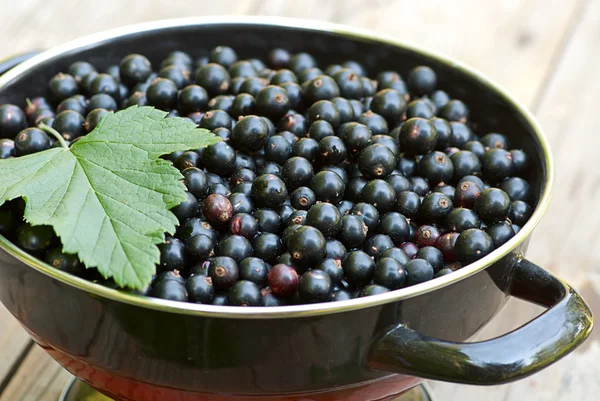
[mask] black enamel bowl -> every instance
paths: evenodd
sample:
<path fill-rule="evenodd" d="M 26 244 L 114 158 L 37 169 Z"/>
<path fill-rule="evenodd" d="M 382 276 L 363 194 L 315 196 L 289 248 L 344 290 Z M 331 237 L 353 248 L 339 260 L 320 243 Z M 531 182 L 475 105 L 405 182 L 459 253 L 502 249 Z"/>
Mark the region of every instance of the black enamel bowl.
<path fill-rule="evenodd" d="M 486 257 L 450 275 L 390 293 L 342 302 L 269 308 L 247 308 L 189 304 L 137 296 L 98 285 L 61 272 L 24 253 L 4 238 L 0 238 L 0 300 L 39 344 L 76 376 L 115 399 L 136 401 L 165 400 L 189 401 L 208 400 L 383 400 L 401 393 L 425 378 L 472 384 L 497 384 L 519 379 L 546 367 L 579 346 L 592 331 L 591 310 L 574 290 L 550 273 L 523 258 L 531 234 L 548 206 L 554 171 L 547 141 L 529 112 L 495 84 L 465 66 L 438 55 L 371 33 L 331 24 L 267 18 L 200 18 L 145 24 L 91 36 L 40 54 L 0 77 L 0 103 L 24 104 L 24 96 L 42 95 L 50 78 L 76 60 L 86 60 L 101 68 L 118 62 L 126 53 L 145 53 L 155 65 L 172 49 L 181 49 L 196 55 L 219 44 L 233 46 L 242 57 L 265 56 L 269 48 L 280 47 L 313 53 L 322 66 L 353 58 L 364 64 L 371 73 L 387 69 L 405 72 L 416 65 L 427 64 L 438 72 L 439 86 L 471 106 L 472 120 L 477 122 L 479 132 L 501 132 L 507 134 L 515 147 L 525 149 L 532 157 L 530 180 L 534 185 L 537 201 L 532 218 L 513 239 Z M 465 343 L 495 316 L 511 295 L 549 307 L 543 315 L 512 332 L 489 341 Z"/>

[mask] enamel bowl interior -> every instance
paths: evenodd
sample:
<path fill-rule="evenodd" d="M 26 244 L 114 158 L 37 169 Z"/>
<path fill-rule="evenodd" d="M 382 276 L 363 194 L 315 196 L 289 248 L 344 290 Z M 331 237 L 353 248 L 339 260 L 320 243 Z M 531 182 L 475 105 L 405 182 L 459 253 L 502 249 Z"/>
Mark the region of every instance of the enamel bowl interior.
<path fill-rule="evenodd" d="M 169 52 L 177 49 L 189 52 L 194 58 L 206 55 L 214 46 L 223 45 L 234 47 L 240 58 L 265 57 L 271 48 L 280 47 L 296 52 L 305 51 L 314 55 L 321 67 L 351 59 L 358 61 L 366 67 L 371 77 L 383 70 L 395 70 L 405 76 L 410 69 L 418 65 L 429 65 L 436 71 L 440 88 L 444 89 L 453 97 L 463 100 L 470 108 L 471 120 L 477 133 L 498 132 L 508 135 L 512 147 L 524 149 L 530 157 L 531 167 L 528 178 L 536 194 L 537 204 L 530 220 L 512 240 L 490 255 L 450 275 L 398 291 L 360 299 L 335 303 L 265 308 L 214 307 L 209 305 L 185 304 L 126 294 L 62 273 L 28 256 L 0 236 L 0 246 L 33 267 L 61 281 L 115 300 L 156 309 L 195 314 L 227 313 L 232 315 L 281 317 L 293 314 L 322 314 L 336 311 L 367 307 L 412 297 L 459 281 L 481 270 L 504 256 L 526 239 L 542 216 L 549 201 L 553 174 L 551 157 L 548 145 L 538 125 L 528 111 L 507 93 L 482 75 L 459 63 L 411 45 L 353 28 L 333 24 L 280 18 L 252 18 L 212 17 L 156 22 L 118 29 L 84 38 L 46 52 L 22 64 L 0 78 L 0 104 L 9 103 L 24 105 L 25 97 L 44 96 L 49 79 L 75 61 L 84 60 L 90 62 L 100 69 L 116 64 L 128 53 L 143 53 L 156 66 Z"/>

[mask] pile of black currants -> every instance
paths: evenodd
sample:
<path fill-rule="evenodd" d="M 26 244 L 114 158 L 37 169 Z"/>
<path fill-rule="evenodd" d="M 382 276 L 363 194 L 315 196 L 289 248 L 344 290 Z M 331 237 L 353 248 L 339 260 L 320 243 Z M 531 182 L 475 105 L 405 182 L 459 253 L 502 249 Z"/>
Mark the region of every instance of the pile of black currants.
<path fill-rule="evenodd" d="M 185 52 L 173 51 L 161 62 L 157 74 L 147 57 L 132 53 L 102 73 L 85 61 L 76 62 L 49 81 L 48 96 L 28 100 L 24 110 L 14 105 L 0 106 L 0 158 L 17 157 L 53 147 L 53 139 L 37 127 L 41 122 L 50 125 L 71 143 L 92 130 L 104 114 L 134 105 L 150 105 L 191 121 L 221 137 L 224 141 L 200 150 L 175 153 L 166 157 L 180 170 L 187 189 L 187 200 L 172 210 L 181 223 L 176 234 L 160 245 L 161 257 L 154 282 L 143 294 L 165 299 L 217 305 L 272 306 L 347 300 L 396 290 L 446 275 L 485 256 L 512 238 L 532 214 L 533 192 L 524 177 L 528 171 L 528 156 L 521 150 L 511 149 L 507 137 L 498 133 L 474 134 L 467 105 L 438 88 L 435 71 L 425 65 L 410 69 L 406 81 L 395 71 L 381 71 L 372 80 L 362 65 L 352 60 L 320 69 L 312 55 L 273 49 L 264 61 L 257 59 L 240 60 L 233 49 L 221 45 L 195 61 Z M 21 247 L 59 269 L 111 286 L 93 271 L 86 271 L 74 255 L 64 255 L 50 228 L 22 223 L 23 201 L 17 200 L 0 207 L 0 232 L 12 238 Z"/>

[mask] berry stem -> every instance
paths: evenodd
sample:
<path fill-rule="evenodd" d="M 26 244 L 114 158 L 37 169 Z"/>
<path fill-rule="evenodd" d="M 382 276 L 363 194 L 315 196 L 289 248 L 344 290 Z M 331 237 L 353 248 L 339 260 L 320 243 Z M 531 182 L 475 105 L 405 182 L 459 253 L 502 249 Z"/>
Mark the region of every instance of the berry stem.
<path fill-rule="evenodd" d="M 54 136 L 59 142 L 63 148 L 68 149 L 69 147 L 60 133 L 51 127 L 44 123 L 39 124 L 39 128 L 48 133 Z"/>

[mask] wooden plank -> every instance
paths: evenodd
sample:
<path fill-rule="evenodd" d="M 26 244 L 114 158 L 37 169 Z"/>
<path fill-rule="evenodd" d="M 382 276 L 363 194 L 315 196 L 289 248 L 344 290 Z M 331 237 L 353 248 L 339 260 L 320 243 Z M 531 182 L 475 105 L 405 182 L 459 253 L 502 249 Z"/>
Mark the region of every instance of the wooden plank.
<path fill-rule="evenodd" d="M 310 0 L 299 2 L 272 0 L 251 0 L 238 2 L 178 1 L 165 6 L 160 0 L 130 1 L 125 12 L 121 0 L 85 1 L 66 1 L 23 0 L 18 2 L 3 2 L 10 12 L 0 13 L 0 58 L 19 52 L 50 47 L 86 34 L 131 23 L 201 14 L 260 14 L 321 19 L 350 24 L 392 35 L 450 55 L 467 63 L 489 75 L 527 104 L 531 104 L 545 84 L 545 77 L 551 72 L 552 62 L 559 53 L 561 43 L 577 14 L 581 1 L 563 2 L 559 0 L 515 0 L 507 2 L 483 2 L 475 0 L 465 0 L 448 5 L 438 0 L 417 2 L 399 1 L 338 0 L 334 1 Z M 68 375 L 36 346 L 15 375 L 0 400 L 19 400 L 54 401 Z M 533 382 L 529 380 L 508 386 L 489 388 L 436 384 L 439 399 L 472 401 L 521 400 L 524 394 L 530 399 L 532 389 L 552 399 L 554 395 L 539 389 L 546 376 L 537 375 Z M 521 302 L 511 302 L 481 336 L 489 337 L 513 327 L 535 315 L 536 309 L 523 306 Z M 569 374 L 585 375 L 577 383 L 586 384 L 585 361 L 593 365 L 594 359 L 568 358 L 570 373 L 560 364 L 543 373 L 552 372 L 548 377 L 556 381 L 569 380 Z M 545 263 L 555 260 L 546 254 L 546 249 L 558 248 L 550 236 L 540 241 L 539 229 L 529 252 L 534 260 Z M 571 111 L 570 102 L 560 103 L 561 97 L 555 97 L 553 106 L 542 105 L 540 111 L 557 109 L 556 119 L 546 118 L 553 124 L 559 124 Z M 571 263 L 576 255 L 589 259 L 589 267 L 598 258 L 580 250 L 567 254 Z M 554 209 L 544 221 L 551 229 L 560 228 L 561 222 L 547 222 L 550 215 L 561 216 L 562 211 Z M 596 103 L 579 98 L 577 104 L 587 109 Z M 589 169 L 582 169 L 580 181 L 598 182 L 588 178 Z M 570 85 L 566 84 L 562 90 L 554 90 L 555 96 L 563 96 Z M 560 79 L 568 83 L 577 78 L 563 73 Z M 592 76 L 592 62 L 587 64 L 587 75 Z M 571 235 L 571 246 L 579 237 L 577 232 Z M 594 244 L 584 241 L 590 252 Z M 22 334 L 14 336 L 19 342 L 24 338 Z M 587 26 L 595 20 L 588 15 Z M 565 270 L 565 275 L 571 279 L 572 272 Z M 30 34 L 42 30 L 44 35 Z M 597 353 L 595 345 L 589 348 Z M 0 358 L 4 351 L 0 345 Z M 595 294 L 595 285 L 590 291 Z"/>
<path fill-rule="evenodd" d="M 598 268 L 600 264 L 600 239 L 598 235 L 600 224 L 600 215 L 596 212 L 600 197 L 598 186 L 600 175 L 597 165 L 597 151 L 600 147 L 600 137 L 595 134 L 596 122 L 595 104 L 600 103 L 600 81 L 589 78 L 596 76 L 597 55 L 600 51 L 600 2 L 589 2 L 583 13 L 582 21 L 576 29 L 540 103 L 536 114 L 550 141 L 554 156 L 557 173 L 553 200 L 544 218 L 534 234 L 529 248 L 528 257 L 540 265 L 562 276 L 580 292 L 596 312 L 600 311 L 600 276 Z M 600 357 L 599 335 L 597 329 L 589 341 L 579 350 L 562 361 L 538 374 L 509 386 L 485 388 L 463 386 L 459 391 L 453 392 L 454 386 L 436 383 L 434 387 L 445 401 L 483 399 L 487 401 L 520 400 L 522 394 L 527 394 L 526 399 L 533 401 L 567 401 L 571 400 L 586 401 L 597 400 L 600 389 L 597 379 L 600 375 L 600 367 L 597 362 Z"/>
<path fill-rule="evenodd" d="M 0 392 L 2 391 L 1 387 L 5 377 L 11 373 L 14 367 L 14 363 L 19 360 L 22 354 L 27 348 L 30 342 L 29 338 L 24 330 L 21 326 L 0 303 L 0 388 Z"/>
<path fill-rule="evenodd" d="M 350 24 L 384 33 L 446 54 L 465 62 L 490 76 L 526 104 L 530 104 L 543 85 L 556 51 L 572 20 L 576 16 L 580 1 L 546 0 L 483 1 L 477 0 L 466 0 L 449 3 L 441 1 L 408 1 L 404 0 L 384 1 L 340 0 L 336 1 L 306 0 L 301 2 L 273 0 L 261 1 L 257 13 L 269 15 L 288 15 L 303 18 L 313 18 Z"/>
<path fill-rule="evenodd" d="M 60 367 L 55 361 L 50 358 L 42 348 L 34 346 L 5 390 L 0 396 L 0 401 L 56 401 L 62 390 L 65 384 L 71 376 L 68 372 Z"/>

